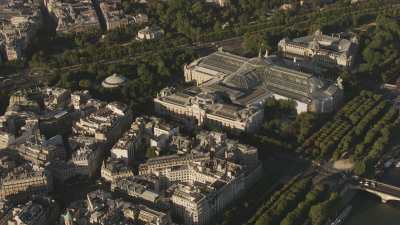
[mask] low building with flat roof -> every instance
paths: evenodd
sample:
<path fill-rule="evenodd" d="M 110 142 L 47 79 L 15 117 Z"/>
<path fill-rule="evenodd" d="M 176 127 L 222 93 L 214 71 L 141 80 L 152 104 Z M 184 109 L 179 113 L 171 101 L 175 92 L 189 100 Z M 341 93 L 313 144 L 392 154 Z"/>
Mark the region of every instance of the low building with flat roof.
<path fill-rule="evenodd" d="M 147 14 L 141 13 L 137 13 L 139 14 L 134 15 L 132 19 L 133 19 L 134 23 L 139 25 L 144 24 L 149 22 L 149 19 Z"/>
<path fill-rule="evenodd" d="M 155 189 L 156 189 L 156 184 L 158 181 L 153 179 L 153 181 L 149 175 L 149 179 L 142 179 L 148 177 L 136 177 L 132 176 L 130 177 L 117 179 L 112 183 L 111 187 L 113 191 L 123 192 L 132 197 L 138 198 L 149 202 L 154 203 L 159 199 L 160 195 Z"/>
<path fill-rule="evenodd" d="M 158 39 L 162 37 L 164 35 L 164 31 L 160 28 L 157 26 L 150 26 L 152 27 L 146 26 L 145 28 L 138 31 L 137 36 L 137 40 L 142 40 L 140 41 L 149 40 Z"/>

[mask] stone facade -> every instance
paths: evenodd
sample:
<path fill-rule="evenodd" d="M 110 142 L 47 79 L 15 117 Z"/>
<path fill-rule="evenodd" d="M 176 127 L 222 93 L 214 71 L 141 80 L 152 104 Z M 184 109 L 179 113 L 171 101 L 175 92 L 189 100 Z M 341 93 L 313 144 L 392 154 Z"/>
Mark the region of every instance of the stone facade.
<path fill-rule="evenodd" d="M 44 3 L 47 8 L 49 12 L 54 18 L 57 24 L 57 31 L 66 33 L 71 32 L 81 32 L 86 31 L 89 29 L 96 29 L 100 30 L 100 23 L 95 10 L 92 4 L 92 1 L 88 0 L 77 1 L 77 0 L 70 1 L 60 0 L 45 0 Z"/>
<path fill-rule="evenodd" d="M 307 111 L 320 112 L 330 112 L 336 109 L 340 103 L 342 98 L 341 84 L 317 78 L 309 65 L 298 63 L 275 56 L 270 56 L 266 53 L 265 57 L 249 58 L 234 55 L 221 50 L 212 54 L 194 61 L 184 67 L 185 81 L 192 82 L 197 86 L 188 88 L 182 91 L 177 91 L 173 88 L 164 88 L 154 100 L 156 112 L 162 115 L 169 115 L 174 118 L 189 121 L 200 126 L 215 126 L 253 133 L 259 126 L 263 119 L 263 104 L 268 98 L 289 99 L 295 101 L 298 113 Z"/>
<path fill-rule="evenodd" d="M 17 167 L 11 172 L 1 181 L 0 188 L 0 198 L 4 199 L 11 196 L 15 196 L 21 194 L 31 195 L 33 194 L 46 193 L 52 190 L 52 179 L 51 174 L 50 176 L 46 170 L 40 169 L 35 171 L 30 168 Z"/>
<path fill-rule="evenodd" d="M 42 15 L 40 11 L 40 6 L 37 2 L 29 0 L 24 0 L 20 1 L 11 1 L 4 7 L 0 7 L 0 13 L 2 16 L 2 23 L 0 29 L 0 55 L 4 55 L 8 60 L 12 60 L 21 59 L 24 55 L 25 51 L 37 33 L 39 29 L 43 23 L 42 19 Z"/>
<path fill-rule="evenodd" d="M 192 148 L 190 153 L 153 158 L 138 167 L 140 176 L 155 176 L 159 179 L 161 189 L 166 189 L 167 196 L 169 196 L 172 203 L 172 208 L 173 214 L 183 220 L 184 224 L 193 225 L 200 225 L 211 224 L 215 216 L 222 212 L 228 205 L 241 196 L 257 179 L 261 173 L 261 166 L 258 160 L 257 153 L 257 149 L 253 147 L 239 144 L 229 139 L 225 139 L 221 133 L 210 132 L 200 133 L 195 142 L 199 144 Z"/>
<path fill-rule="evenodd" d="M 338 66 L 347 67 L 351 67 L 354 62 L 358 47 L 358 40 L 355 36 L 349 39 L 341 38 L 339 35 L 333 36 L 324 35 L 321 31 L 317 30 L 313 35 L 297 38 L 290 40 L 286 38 L 281 40 L 278 45 L 278 50 L 280 54 L 286 57 L 310 60 L 320 65 L 332 67 Z"/>
<path fill-rule="evenodd" d="M 112 183 L 116 181 L 118 179 L 124 178 L 133 177 L 133 171 L 122 162 L 123 161 L 112 159 L 108 159 L 103 162 L 101 169 L 101 177 L 107 181 L 111 182 Z"/>

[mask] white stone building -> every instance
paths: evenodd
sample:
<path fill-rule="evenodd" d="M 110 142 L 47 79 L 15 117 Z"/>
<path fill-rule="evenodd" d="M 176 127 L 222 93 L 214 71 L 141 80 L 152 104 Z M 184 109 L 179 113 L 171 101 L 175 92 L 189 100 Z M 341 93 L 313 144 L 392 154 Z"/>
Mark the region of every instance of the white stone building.
<path fill-rule="evenodd" d="M 218 133 L 207 133 L 199 136 L 199 138 L 205 141 L 199 142 L 201 146 L 195 147 L 189 153 L 182 155 L 174 155 L 154 158 L 150 159 L 145 163 L 139 166 L 139 174 L 142 176 L 155 176 L 159 178 L 160 182 L 160 187 L 170 194 L 170 198 L 174 215 L 184 220 L 184 224 L 192 225 L 198 225 L 211 224 L 215 215 L 220 213 L 233 201 L 240 197 L 242 193 L 254 183 L 259 176 L 261 171 L 261 167 L 257 157 L 257 149 L 253 147 L 242 145 L 231 140 L 226 140 Z"/>
<path fill-rule="evenodd" d="M 120 159 L 124 160 L 126 164 L 131 163 L 135 157 L 135 153 L 141 149 L 143 149 L 146 143 L 145 138 L 143 121 L 139 118 L 134 122 L 132 123 L 130 129 L 124 133 L 122 137 L 118 140 L 111 150 L 111 157 L 116 159 Z"/>
<path fill-rule="evenodd" d="M 282 39 L 278 44 L 278 50 L 280 54 L 286 57 L 295 58 L 299 60 L 309 60 L 316 64 L 331 67 L 341 66 L 344 67 L 350 67 L 354 64 L 355 58 L 358 48 L 358 39 L 354 36 L 349 39 L 342 38 L 340 35 L 325 35 L 318 29 L 313 35 L 297 38 L 290 40 L 287 38 Z"/>
<path fill-rule="evenodd" d="M 169 115 L 177 119 L 185 119 L 199 125 L 216 126 L 248 132 L 252 132 L 256 130 L 263 120 L 264 109 L 263 105 L 266 99 L 273 97 L 294 100 L 298 113 L 307 111 L 320 112 L 330 112 L 336 109 L 341 102 L 342 96 L 342 88 L 340 83 L 317 78 L 308 65 L 280 58 L 276 56 L 270 56 L 266 53 L 264 57 L 253 58 L 249 59 L 220 51 L 199 59 L 184 67 L 185 81 L 194 83 L 198 85 L 178 92 L 171 88 L 164 88 L 154 100 L 156 112 L 165 115 Z"/>
<path fill-rule="evenodd" d="M 156 26 L 152 26 L 152 27 L 147 26 L 143 29 L 138 31 L 137 36 L 137 40 L 142 40 L 140 41 L 149 40 L 158 39 L 162 37 L 164 35 L 164 31 L 163 30 Z"/>
<path fill-rule="evenodd" d="M 123 86 L 126 82 L 128 80 L 124 77 L 116 74 L 114 74 L 108 77 L 102 82 L 102 86 L 105 88 L 110 89 L 119 88 Z"/>

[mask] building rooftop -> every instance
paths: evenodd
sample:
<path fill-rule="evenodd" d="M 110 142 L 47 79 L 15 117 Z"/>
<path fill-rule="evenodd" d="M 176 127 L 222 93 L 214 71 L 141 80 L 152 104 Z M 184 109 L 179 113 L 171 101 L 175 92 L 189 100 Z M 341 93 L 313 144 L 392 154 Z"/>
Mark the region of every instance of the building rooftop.
<path fill-rule="evenodd" d="M 228 75 L 237 71 L 247 60 L 246 58 L 225 52 L 218 51 L 205 57 L 199 59 L 195 61 L 188 66 L 193 67 L 197 70 L 201 70 L 211 75 L 215 75 L 216 76 L 220 74 L 224 75 Z"/>
<path fill-rule="evenodd" d="M 87 199 L 83 202 L 75 202 L 69 206 L 66 216 L 70 211 L 70 217 L 72 217 L 73 221 L 79 221 L 85 224 L 95 224 L 114 225 L 118 224 L 125 225 L 132 225 L 137 223 L 142 224 L 156 224 L 165 225 L 169 224 L 170 219 L 167 211 L 166 212 L 155 209 L 151 206 L 129 202 L 119 199 L 113 198 L 111 193 L 99 189 L 87 194 Z"/>
<path fill-rule="evenodd" d="M 155 99 L 156 111 L 161 114 L 170 114 L 175 119 L 195 118 L 199 124 L 211 124 L 220 125 L 232 129 L 236 129 L 248 132 L 256 130 L 264 110 L 263 103 L 270 97 L 292 99 L 297 102 L 297 112 L 309 111 L 331 111 L 336 103 L 325 104 L 320 102 L 336 101 L 335 97 L 341 97 L 339 88 L 329 88 L 336 83 L 322 79 L 316 75 L 320 70 L 315 70 L 309 63 L 289 60 L 266 53 L 264 57 L 246 58 L 220 50 L 205 57 L 198 59 L 184 67 L 186 81 L 196 81 L 197 86 L 191 87 L 179 92 L 172 88 L 164 88 Z"/>
<path fill-rule="evenodd" d="M 2 185 L 8 184 L 10 182 L 15 182 L 18 180 L 23 180 L 29 178 L 42 177 L 46 176 L 46 174 L 45 170 L 41 169 L 34 170 L 33 168 L 26 165 L 24 165 L 16 168 L 9 172 L 6 177 L 2 180 L 1 181 Z"/>
<path fill-rule="evenodd" d="M 154 202 L 159 198 L 159 194 L 155 192 L 154 188 L 151 183 L 145 182 L 144 180 L 131 177 L 133 178 L 126 178 L 118 179 L 113 186 L 117 188 L 118 188 L 118 190 L 126 192 L 128 195 L 146 200 L 150 202 Z"/>
<path fill-rule="evenodd" d="M 31 203 L 33 202 L 30 202 L 22 208 L 22 210 L 17 216 L 21 221 L 22 222 L 26 224 L 29 224 L 30 221 L 35 220 L 39 217 L 42 216 L 44 216 L 44 209 L 42 205 Z"/>
<path fill-rule="evenodd" d="M 103 164 L 103 168 L 101 169 L 106 169 L 110 171 L 110 172 L 117 173 L 127 171 L 131 171 L 131 169 L 125 165 L 125 164 L 122 160 L 114 159 L 107 159 Z"/>
<path fill-rule="evenodd" d="M 312 35 L 306 36 L 293 39 L 292 41 L 297 43 L 301 43 L 305 45 L 307 45 L 311 47 L 320 47 L 333 52 L 348 52 L 350 49 L 352 43 L 350 40 L 342 38 L 340 35 L 331 35 L 331 36 L 323 34 L 320 30 L 318 30 Z"/>
<path fill-rule="evenodd" d="M 102 82 L 102 86 L 106 88 L 115 88 L 120 87 L 125 84 L 125 83 L 127 80 L 126 78 L 122 76 L 117 74 L 114 74 L 108 77 Z"/>
<path fill-rule="evenodd" d="M 93 28 L 100 29 L 100 23 L 93 6 L 91 1 L 85 0 L 81 1 L 73 0 L 68 1 L 64 0 L 52 0 L 47 3 L 47 7 L 50 13 L 54 15 L 57 19 L 57 31 L 66 32 L 80 32 L 86 30 L 84 29 Z"/>

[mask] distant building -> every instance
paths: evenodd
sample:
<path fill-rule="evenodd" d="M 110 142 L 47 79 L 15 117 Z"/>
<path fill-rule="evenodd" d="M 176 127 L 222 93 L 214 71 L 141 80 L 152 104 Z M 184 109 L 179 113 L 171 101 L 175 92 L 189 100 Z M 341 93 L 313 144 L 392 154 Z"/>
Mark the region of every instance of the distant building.
<path fill-rule="evenodd" d="M 76 135 L 91 136 L 96 138 L 96 140 L 106 142 L 111 142 L 118 139 L 129 125 L 132 120 L 132 114 L 128 106 L 121 103 L 116 102 L 112 102 L 100 108 L 96 111 L 82 118 L 74 124 L 73 129 L 73 133 Z"/>
<path fill-rule="evenodd" d="M 196 83 L 198 87 L 192 87 L 180 92 L 175 91 L 173 88 L 166 88 L 161 91 L 154 100 L 157 113 L 171 115 L 175 118 L 189 121 L 200 126 L 222 127 L 224 128 L 248 132 L 254 132 L 262 122 L 264 113 L 262 103 L 269 97 L 269 93 L 262 88 L 262 79 L 255 63 L 246 63 L 249 59 L 221 51 L 219 51 L 203 58 L 201 58 L 185 66 L 184 71 L 186 81 Z"/>
<path fill-rule="evenodd" d="M 61 215 L 63 216 L 64 224 L 65 225 L 74 225 L 74 220 L 71 214 L 69 209 L 67 209 L 67 211 L 65 215 Z"/>
<path fill-rule="evenodd" d="M 125 15 L 122 9 L 121 2 L 121 0 L 101 0 L 100 3 L 100 8 L 105 21 L 107 30 L 110 30 L 127 26 L 129 22 L 128 18 Z"/>
<path fill-rule="evenodd" d="M 190 152 L 191 148 L 192 148 L 193 142 L 190 138 L 178 135 L 176 135 L 172 137 L 172 142 L 171 140 L 170 148 L 175 149 L 178 154 L 182 154 Z"/>
<path fill-rule="evenodd" d="M 299 60 L 309 60 L 320 65 L 333 67 L 337 66 L 350 67 L 353 65 L 358 48 L 358 39 L 355 37 L 348 39 L 343 38 L 338 35 L 333 35 L 331 36 L 325 35 L 318 29 L 313 35 L 297 38 L 290 40 L 286 38 L 281 40 L 278 45 L 278 50 L 280 54 L 286 57 L 296 58 Z"/>
<path fill-rule="evenodd" d="M 88 91 L 87 90 L 85 91 L 76 91 L 72 93 L 71 94 L 71 103 L 74 109 L 77 110 L 81 109 L 81 106 L 87 103 L 87 102 L 91 97 Z"/>
<path fill-rule="evenodd" d="M 47 88 L 45 91 L 44 100 L 44 104 L 47 109 L 55 110 L 56 109 L 64 109 L 69 104 L 70 100 L 71 93 L 69 90 L 60 88 Z"/>
<path fill-rule="evenodd" d="M 130 202 L 123 201 L 122 199 L 114 199 L 111 194 L 102 190 L 97 190 L 87 194 L 87 200 L 82 204 L 75 204 L 68 208 L 68 212 L 63 217 L 65 222 L 70 221 L 79 221 L 79 224 L 124 224 L 128 225 L 133 224 L 132 221 L 138 222 L 138 224 L 155 225 L 167 225 L 171 224 L 171 219 L 168 212 L 160 211 L 141 204 L 134 204 Z"/>
<path fill-rule="evenodd" d="M 31 136 L 35 132 L 37 132 L 39 122 L 35 115 L 26 113 L 20 113 L 17 115 L 10 115 L 0 116 L 0 149 L 11 147 L 20 144 L 25 143 Z"/>
<path fill-rule="evenodd" d="M 7 108 L 5 115 L 9 115 L 14 113 L 19 114 L 23 113 L 21 112 L 28 113 L 40 113 L 42 110 L 43 97 L 42 92 L 39 88 L 32 88 L 30 89 L 25 89 L 19 90 L 13 93 L 10 97 L 9 105 Z"/>
<path fill-rule="evenodd" d="M 39 128 L 42 134 L 46 136 L 62 135 L 66 135 L 70 133 L 71 131 L 72 121 L 71 114 L 66 110 L 53 110 L 55 111 L 50 111 L 44 115 L 39 118 Z"/>
<path fill-rule="evenodd" d="M 133 19 L 134 23 L 139 25 L 144 24 L 149 22 L 149 19 L 147 14 L 140 13 L 135 15 L 134 14 Z"/>
<path fill-rule="evenodd" d="M 283 11 L 288 11 L 293 10 L 294 6 L 295 5 L 288 3 L 284 3 L 286 4 L 283 4 L 278 8 Z"/>
<path fill-rule="evenodd" d="M 42 193 L 46 193 L 52 190 L 52 178 L 50 174 L 46 171 L 42 169 L 36 170 L 32 170 L 32 168 L 26 167 L 17 167 L 11 172 L 3 179 L 1 180 L 0 187 L 0 199 L 2 199 L 22 194 L 27 195 L 37 194 Z"/>
<path fill-rule="evenodd" d="M 24 56 L 26 48 L 31 44 L 31 42 L 36 35 L 39 29 L 42 25 L 42 15 L 40 11 L 40 5 L 33 1 L 26 0 L 22 0 L 17 2 L 11 2 L 5 6 L 0 8 L 0 13 L 2 16 L 2 24 L 0 30 L 0 55 L 5 55 L 7 60 L 13 60 L 20 59 Z"/>
<path fill-rule="evenodd" d="M 102 86 L 105 88 L 111 89 L 116 88 L 122 87 L 126 82 L 128 80 L 124 77 L 116 74 L 112 74 L 114 75 L 108 77 L 102 82 Z"/>
<path fill-rule="evenodd" d="M 46 195 L 36 195 L 32 196 L 29 196 L 29 200 L 27 202 L 24 200 L 18 203 L 11 200 L 0 201 L 0 224 L 3 225 L 48 225 L 53 224 L 54 220 L 51 219 L 51 215 L 57 211 L 56 207 L 54 207 L 58 204 L 54 202 L 54 200 Z"/>
<path fill-rule="evenodd" d="M 126 166 L 123 162 L 124 161 L 113 159 L 106 159 L 108 160 L 104 160 L 104 161 L 101 168 L 101 177 L 107 181 L 111 182 L 112 183 L 116 181 L 117 179 L 133 177 L 133 173 L 132 169 Z"/>
<path fill-rule="evenodd" d="M 69 1 L 63 0 L 45 0 L 45 5 L 50 14 L 53 16 L 57 24 L 57 31 L 66 33 L 71 32 L 81 32 L 86 31 L 89 29 L 100 29 L 100 23 L 95 10 L 92 4 L 92 0 L 84 0 L 80 1 L 76 0 Z"/>
<path fill-rule="evenodd" d="M 52 137 L 61 134 L 66 134 L 71 126 L 71 122 L 67 108 L 70 102 L 70 92 L 65 89 L 55 88 L 41 89 L 37 87 L 26 89 L 21 89 L 13 93 L 10 97 L 10 102 L 4 115 L 0 117 L 0 149 L 7 147 L 23 151 L 20 147 L 28 143 L 32 137 L 38 134 L 39 136 L 44 135 L 48 137 Z"/>
<path fill-rule="evenodd" d="M 24 205 L 21 205 L 12 209 L 12 213 L 13 217 L 9 220 L 8 221 L 8 225 L 43 225 L 48 223 L 49 221 L 50 210 L 49 206 L 44 205 L 37 202 L 30 201 Z"/>
<path fill-rule="evenodd" d="M 351 0 L 350 2 L 351 4 L 355 4 L 365 2 L 368 0 Z"/>
<path fill-rule="evenodd" d="M 220 127 L 235 130 L 250 132 L 256 131 L 263 119 L 263 108 L 259 105 L 244 106 L 227 104 L 222 101 L 220 96 L 216 93 L 201 92 L 201 90 L 195 89 L 189 89 L 182 92 L 177 92 L 171 88 L 164 88 L 154 100 L 155 104 L 156 110 L 160 115 L 168 115 L 172 116 L 177 120 L 187 121 L 192 124 L 200 126 Z"/>
<path fill-rule="evenodd" d="M 213 223 L 213 218 L 224 210 L 227 206 L 240 197 L 242 193 L 254 184 L 260 175 L 261 171 L 257 148 L 239 143 L 238 141 L 228 139 L 225 133 L 204 131 L 199 133 L 196 137 L 190 140 L 191 143 L 189 149 L 179 155 L 171 155 L 153 158 L 144 163 L 139 166 L 139 177 L 150 178 L 150 182 L 144 181 L 136 181 L 136 177 L 128 179 L 117 180 L 112 189 L 116 191 L 131 192 L 131 196 L 138 196 L 145 190 L 157 190 L 153 187 L 158 186 L 170 201 L 172 205 L 172 214 L 182 220 L 183 224 L 202 225 Z M 183 136 L 173 136 L 183 140 Z M 159 182 L 155 183 L 153 177 L 157 178 Z M 138 194 L 135 188 L 142 190 Z M 146 188 L 141 188 L 142 184 Z"/>
<path fill-rule="evenodd" d="M 12 201 L 13 200 L 9 200 L 5 199 L 6 200 L 0 200 L 0 224 L 3 225 L 7 225 L 8 221 L 13 218 L 12 210 L 15 205 L 14 204 Z"/>
<path fill-rule="evenodd" d="M 166 121 L 155 117 L 151 117 L 149 122 L 145 125 L 147 129 L 149 125 L 151 129 L 147 134 L 150 136 L 148 136 L 150 143 L 150 147 L 152 147 L 156 149 L 156 154 L 159 155 L 161 151 L 165 149 L 167 145 L 171 140 L 172 136 L 177 135 L 179 132 L 179 127 L 177 124 L 173 123 L 166 122 Z"/>
<path fill-rule="evenodd" d="M 147 26 L 143 29 L 138 31 L 137 38 L 137 39 L 142 41 L 145 40 L 150 40 L 157 39 L 161 38 L 164 34 L 164 31 L 158 27 L 157 26 L 153 26 L 151 27 Z"/>
<path fill-rule="evenodd" d="M 79 165 L 77 162 L 75 157 L 75 163 L 68 161 L 55 161 L 46 166 L 46 169 L 50 171 L 54 178 L 55 179 L 60 181 L 63 182 L 71 178 L 78 176 L 89 176 L 89 172 L 88 165 Z"/>
<path fill-rule="evenodd" d="M 130 129 L 123 134 L 123 135 L 111 149 L 111 157 L 124 160 L 126 164 L 132 163 L 137 153 L 151 147 L 156 149 L 156 154 L 159 155 L 163 150 L 167 150 L 168 145 L 171 140 L 171 138 L 179 133 L 179 127 L 176 123 L 168 122 L 162 119 L 155 117 L 138 117 L 131 125 Z"/>
<path fill-rule="evenodd" d="M 71 165 L 72 166 L 67 166 L 67 169 L 70 168 L 73 170 L 66 171 L 60 170 L 59 172 L 61 173 L 70 174 L 70 172 L 73 172 L 78 175 L 82 174 L 83 175 L 87 174 L 91 175 L 90 170 L 91 166 L 95 164 L 94 153 L 95 155 L 95 150 L 94 148 L 97 146 L 93 146 L 93 149 L 89 147 L 84 147 L 80 148 L 75 152 L 72 155 L 72 157 L 70 161 Z"/>
<path fill-rule="evenodd" d="M 200 126 L 220 127 L 248 132 L 254 132 L 262 122 L 264 113 L 263 103 L 269 98 L 274 97 L 278 99 L 290 99 L 295 101 L 298 113 L 309 111 L 318 112 L 331 112 L 341 103 L 342 91 L 340 85 L 317 78 L 309 68 L 299 63 L 274 56 L 259 57 L 250 59 L 221 51 L 219 51 L 197 60 L 184 67 L 185 81 L 196 83 L 198 87 L 192 87 L 179 92 L 172 88 L 166 88 L 161 91 L 154 100 L 156 112 L 162 115 L 168 115 L 180 120 L 190 121 Z"/>
<path fill-rule="evenodd" d="M 47 222 L 47 217 L 45 209 L 42 205 L 31 203 L 33 202 L 28 202 L 28 203 L 20 208 L 14 208 L 13 211 L 14 218 L 8 221 L 8 225 L 33 225 L 46 224 Z"/>
<path fill-rule="evenodd" d="M 137 217 L 138 220 L 145 224 L 154 225 L 166 225 L 171 224 L 171 220 L 168 214 L 163 212 L 158 211 L 150 208 L 144 205 L 137 205 L 139 206 L 126 208 L 124 211 L 124 215 L 128 218 L 136 218 L 134 214 L 138 211 L 139 213 Z"/>
<path fill-rule="evenodd" d="M 229 4 L 229 0 L 205 0 L 208 2 L 213 3 L 221 7 L 224 7 L 228 5 Z"/>
<path fill-rule="evenodd" d="M 11 170 L 15 168 L 16 166 L 16 159 L 15 161 L 14 157 L 11 157 L 7 155 L 5 155 L 0 157 L 0 168 L 4 171 Z"/>
<path fill-rule="evenodd" d="M 66 151 L 64 147 L 65 146 L 53 144 L 48 144 L 41 138 L 35 138 L 35 136 L 24 143 L 16 146 L 15 149 L 16 153 L 22 158 L 32 163 L 36 167 L 44 167 L 45 164 L 49 162 L 66 158 Z"/>
<path fill-rule="evenodd" d="M 161 187 L 167 188 L 167 193 L 171 193 L 170 198 L 174 215 L 182 219 L 184 224 L 203 225 L 212 223 L 214 217 L 220 213 L 231 203 L 240 196 L 248 188 L 255 182 L 260 174 L 260 165 L 257 158 L 257 150 L 254 148 L 242 148 L 242 153 L 235 152 L 237 148 L 219 148 L 215 149 L 211 143 L 211 148 L 214 153 L 189 153 L 181 156 L 175 155 L 154 158 L 139 166 L 139 174 L 143 176 L 153 175 L 159 177 Z"/>
<path fill-rule="evenodd" d="M 111 187 L 113 191 L 119 191 L 125 193 L 130 196 L 142 199 L 152 203 L 156 203 L 160 196 L 155 190 L 154 187 L 154 183 L 158 182 L 153 180 L 149 182 L 147 179 L 142 179 L 131 176 L 127 178 L 117 179 L 112 183 Z"/>
<path fill-rule="evenodd" d="M 135 122 L 132 123 L 130 129 L 123 134 L 123 135 L 111 149 L 111 157 L 116 159 L 120 159 L 124 160 L 126 164 L 130 163 L 134 160 L 136 152 L 137 152 L 141 149 L 144 149 L 145 144 L 144 129 L 144 124 L 141 118 L 137 118 Z"/>

